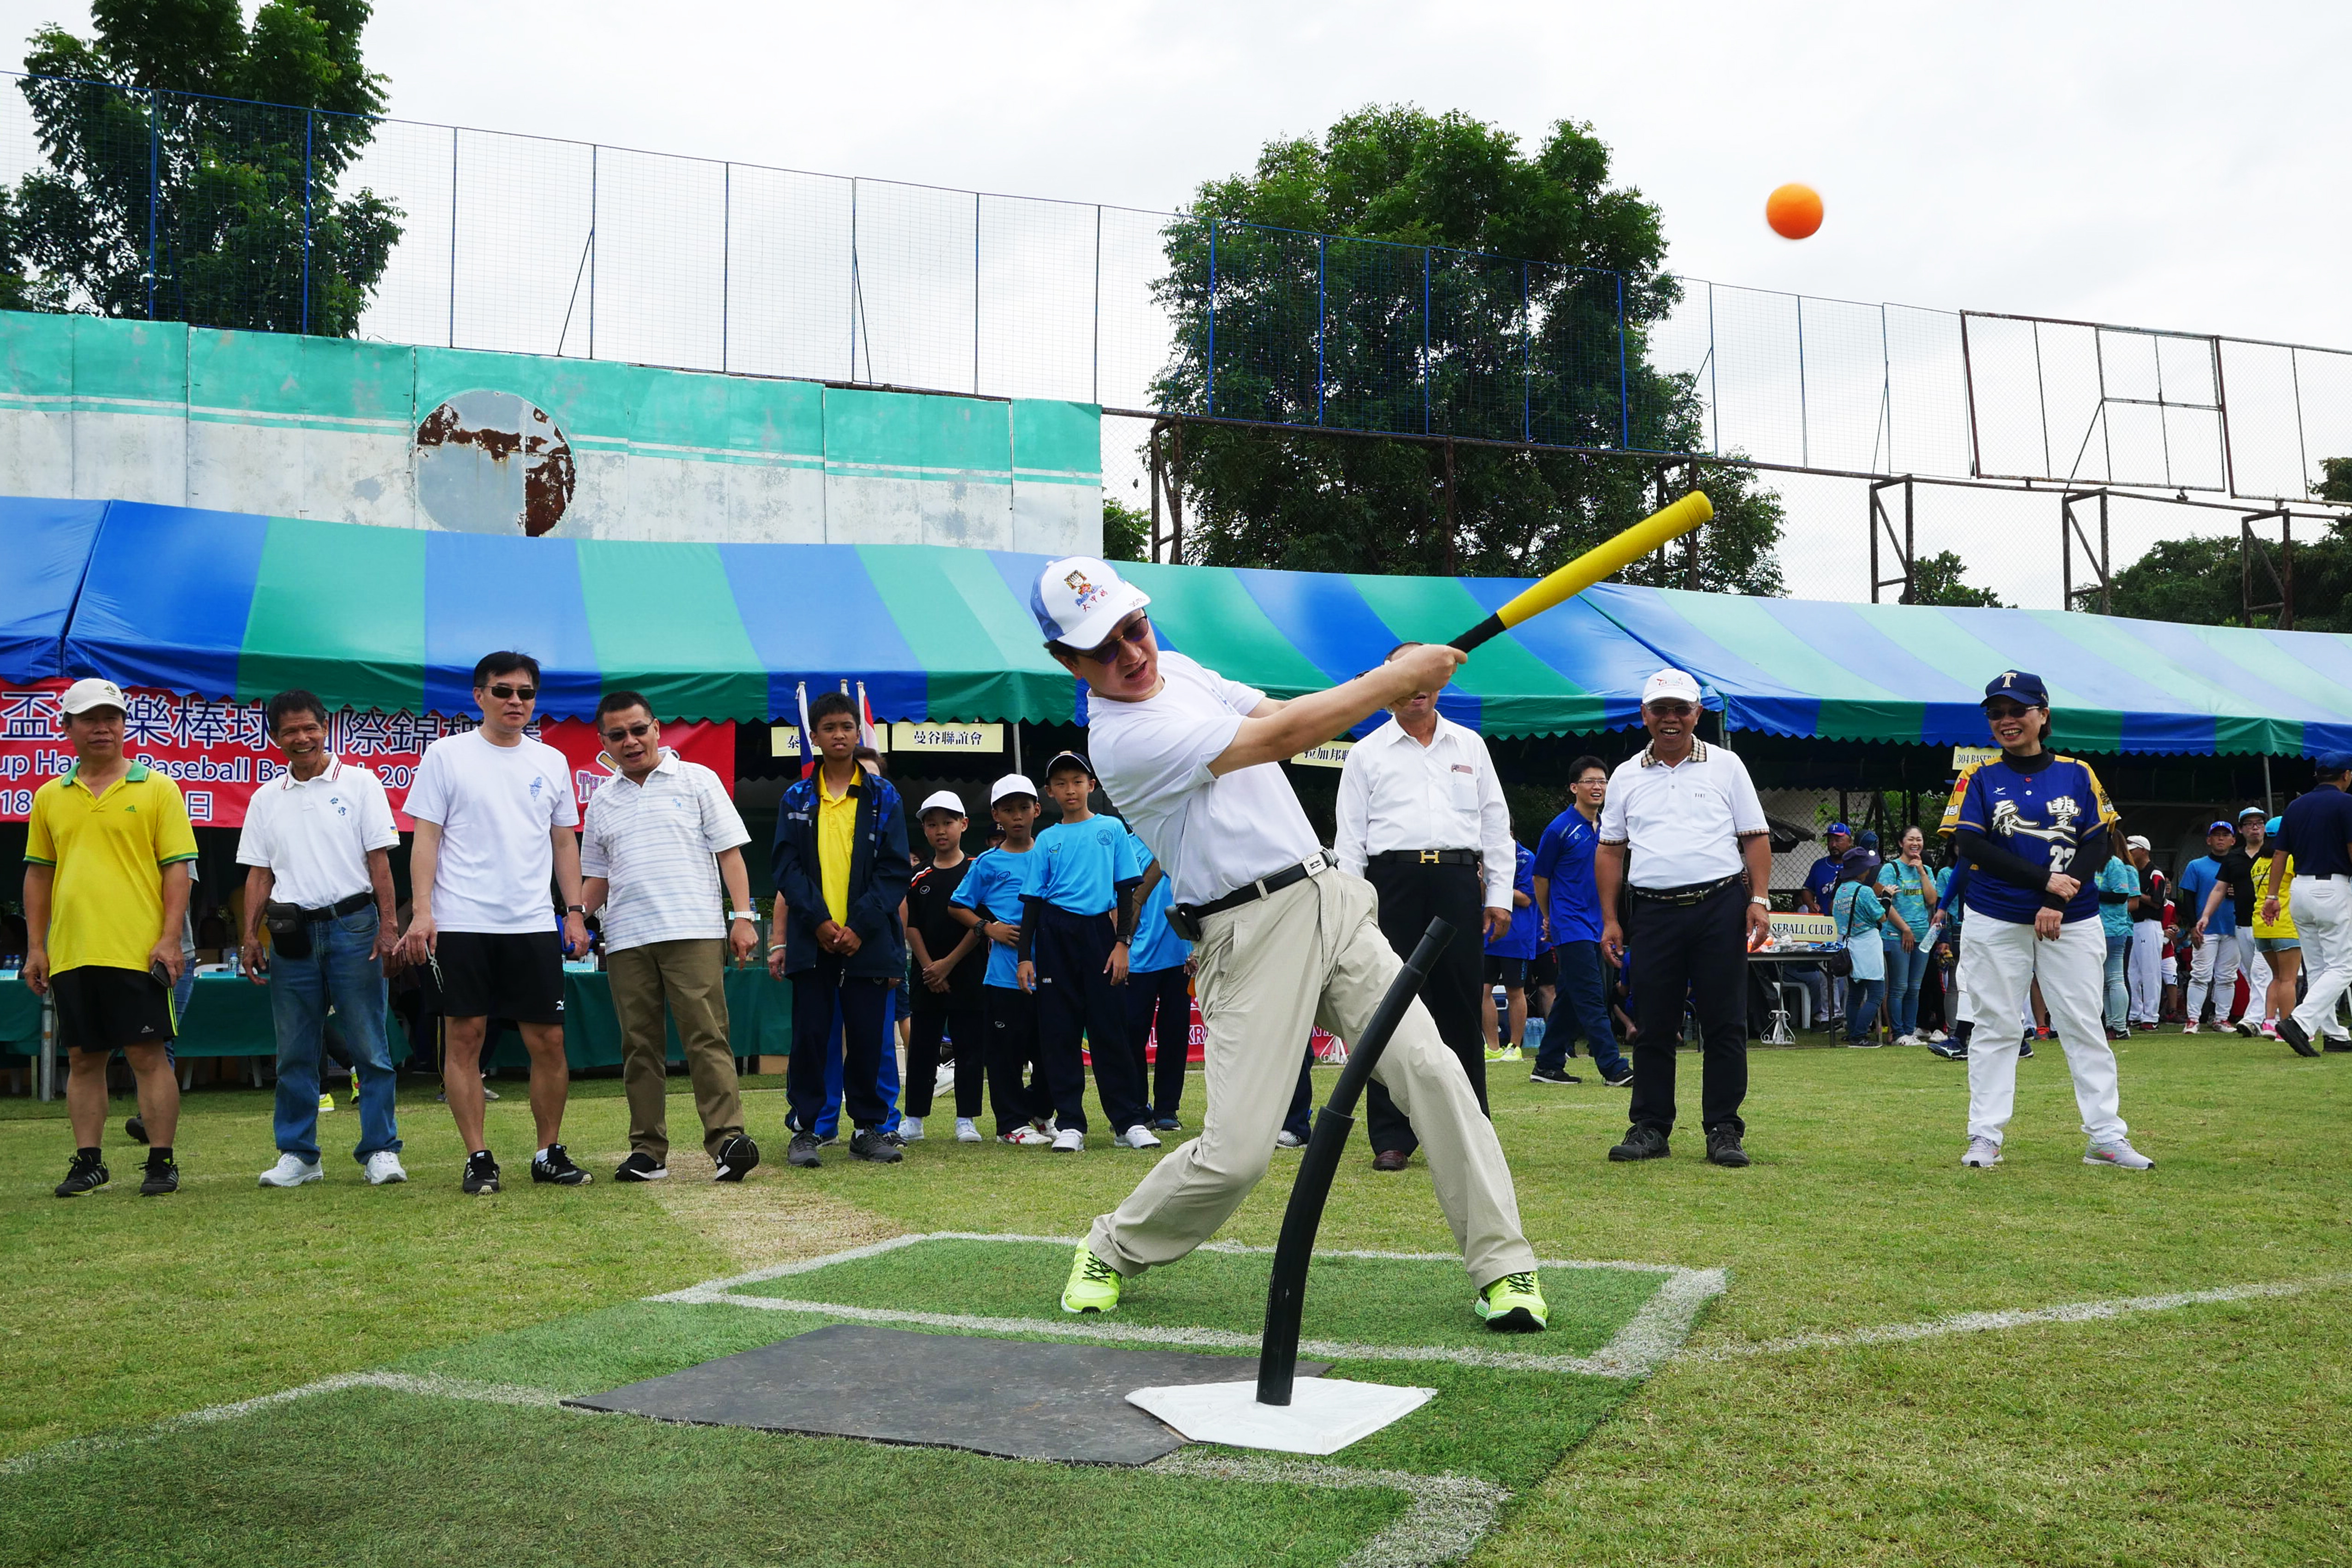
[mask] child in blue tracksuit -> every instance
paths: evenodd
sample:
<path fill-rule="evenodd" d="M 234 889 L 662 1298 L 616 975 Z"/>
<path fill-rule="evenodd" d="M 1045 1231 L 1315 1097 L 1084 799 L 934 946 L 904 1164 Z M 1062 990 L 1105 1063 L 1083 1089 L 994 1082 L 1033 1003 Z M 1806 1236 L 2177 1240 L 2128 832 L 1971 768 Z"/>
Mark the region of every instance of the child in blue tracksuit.
<path fill-rule="evenodd" d="M 1490 1060 L 1518 1061 L 1528 1014 L 1528 972 L 1538 951 L 1539 916 L 1534 906 L 1532 878 L 1533 854 L 1526 846 L 1515 843 L 1516 862 L 1511 925 L 1500 938 L 1488 938 L 1485 946 L 1485 985 L 1487 989 L 1499 983 L 1506 990 L 1507 1016 L 1498 1051 L 1496 1021 L 1490 996 L 1482 996 L 1480 1013 Z"/>
<path fill-rule="evenodd" d="M 966 925 L 978 928 L 990 944 L 982 996 L 987 1085 L 1000 1142 L 1024 1146 L 1045 1146 L 1053 1141 L 1045 1124 L 1050 1106 L 1028 1074 L 1036 1051 L 1036 1000 L 1020 983 L 1016 950 L 1024 936 L 1024 897 L 1041 862 L 1033 834 L 1040 806 L 1034 785 L 1024 775 L 1001 777 L 992 788 L 992 815 L 1003 836 L 1002 843 L 976 857 L 950 900 L 950 910 Z"/>
<path fill-rule="evenodd" d="M 1191 1008 L 1189 987 L 1191 944 L 1177 935 L 1166 917 L 1172 904 L 1172 883 L 1163 875 L 1153 875 L 1154 860 L 1148 847 L 1130 831 L 1131 845 L 1145 875 L 1130 951 L 1127 994 L 1129 1048 L 1139 1084 L 1146 1082 L 1146 1052 L 1156 1038 L 1157 1060 L 1151 1066 L 1150 1124 L 1156 1131 L 1181 1130 L 1178 1116 L 1190 1049 Z"/>
<path fill-rule="evenodd" d="M 1097 1092 L 1118 1147 L 1158 1147 L 1140 1077 L 1129 1047 L 1126 1001 L 1118 988 L 1127 984 L 1137 888 L 1144 873 L 1125 823 L 1091 812 L 1087 799 L 1098 784 L 1088 761 L 1075 752 L 1064 752 L 1048 766 L 1045 785 L 1062 819 L 1038 835 L 1036 852 L 1044 861 L 1024 893 L 1020 977 L 1037 998 L 1037 1054 L 1056 1113 L 1055 1151 L 1082 1151 L 1087 1124 L 1083 1103 L 1085 1076 L 1082 1040 L 1091 1044 Z"/>

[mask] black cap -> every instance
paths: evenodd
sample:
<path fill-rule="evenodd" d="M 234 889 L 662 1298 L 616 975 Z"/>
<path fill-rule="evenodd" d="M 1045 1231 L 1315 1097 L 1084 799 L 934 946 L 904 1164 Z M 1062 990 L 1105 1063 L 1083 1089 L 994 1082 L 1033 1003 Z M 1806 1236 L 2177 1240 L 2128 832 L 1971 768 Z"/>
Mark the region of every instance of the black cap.
<path fill-rule="evenodd" d="M 1067 765 L 1074 765 L 1087 775 L 1088 779 L 1099 780 L 1086 755 L 1074 750 L 1065 750 L 1055 757 L 1046 767 L 1042 777 L 1049 782 L 1054 774 Z"/>

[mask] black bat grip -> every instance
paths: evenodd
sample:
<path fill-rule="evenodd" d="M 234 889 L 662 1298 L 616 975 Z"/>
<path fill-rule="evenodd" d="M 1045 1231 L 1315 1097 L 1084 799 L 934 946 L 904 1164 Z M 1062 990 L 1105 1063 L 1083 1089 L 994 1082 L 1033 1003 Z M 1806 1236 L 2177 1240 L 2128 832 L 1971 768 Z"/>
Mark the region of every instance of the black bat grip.
<path fill-rule="evenodd" d="M 1491 615 L 1476 626 L 1451 642 L 1448 645 L 1466 654 L 1507 629 L 1498 615 Z"/>
<path fill-rule="evenodd" d="M 1450 923 L 1439 917 L 1433 921 L 1382 998 L 1349 1057 L 1332 1093 L 1316 1119 L 1286 1211 L 1272 1266 L 1255 1401 L 1278 1407 L 1291 1403 L 1307 1278 L 1319 1223 L 1353 1124 L 1351 1112 L 1385 1047 L 1437 959 L 1455 934 Z"/>

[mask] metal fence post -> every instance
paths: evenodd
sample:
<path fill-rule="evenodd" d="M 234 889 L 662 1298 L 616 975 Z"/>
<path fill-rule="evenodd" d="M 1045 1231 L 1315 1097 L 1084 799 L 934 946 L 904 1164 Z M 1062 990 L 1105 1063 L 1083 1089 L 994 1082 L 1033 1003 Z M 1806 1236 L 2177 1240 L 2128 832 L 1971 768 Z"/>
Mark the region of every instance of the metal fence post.
<path fill-rule="evenodd" d="M 982 195 L 974 192 L 973 286 L 974 321 L 973 326 L 973 392 L 976 396 L 980 390 L 981 291 L 981 246 Z"/>
<path fill-rule="evenodd" d="M 849 361 L 848 381 L 856 382 L 856 344 L 860 279 L 858 256 L 858 179 L 853 175 L 850 183 L 851 201 L 849 239 L 850 243 L 849 335 Z"/>
<path fill-rule="evenodd" d="M 722 164 L 722 285 L 721 370 L 723 374 L 728 370 L 731 298 L 731 161 Z"/>
<path fill-rule="evenodd" d="M 1628 392 L 1626 333 L 1622 273 L 1612 273 L 1616 300 L 1621 421 L 1621 448 L 1630 448 L 1630 411 Z"/>
<path fill-rule="evenodd" d="M 588 237 L 589 298 L 588 326 L 588 359 L 595 359 L 595 319 L 597 283 L 596 234 L 599 213 L 598 205 L 601 147 L 592 143 L 591 221 Z"/>
<path fill-rule="evenodd" d="M 448 321 L 448 346 L 454 349 L 454 319 L 457 273 L 457 259 L 458 203 L 458 172 L 459 132 L 457 128 L 452 127 L 450 267 L 449 273 Z"/>
<path fill-rule="evenodd" d="M 1423 397 L 1423 434 L 1431 432 L 1431 400 L 1429 367 L 1431 248 L 1425 246 L 1423 259 L 1423 294 L 1422 321 L 1421 382 Z"/>
<path fill-rule="evenodd" d="M 157 209 L 160 197 L 160 92 L 150 89 L 150 171 L 148 225 L 148 251 L 146 273 L 146 313 L 149 320 L 155 317 L 155 287 L 157 268 Z"/>
<path fill-rule="evenodd" d="M 1522 347 L 1523 367 L 1523 441 L 1532 444 L 1531 424 L 1531 397 L 1532 392 L 1531 350 L 1532 317 L 1528 264 L 1522 261 Z"/>
<path fill-rule="evenodd" d="M 1318 321 L 1316 338 L 1318 375 L 1317 391 L 1317 425 L 1326 423 L 1326 336 L 1328 328 L 1327 281 L 1328 235 L 1318 235 Z"/>
<path fill-rule="evenodd" d="M 315 110 L 306 109 L 303 205 L 302 295 L 300 311 L 300 330 L 306 335 L 310 330 L 311 284 L 313 145 Z"/>
<path fill-rule="evenodd" d="M 1097 203 L 1096 211 L 1093 295 L 1091 314 L 1093 329 L 1091 354 L 1092 363 L 1092 401 L 1100 408 L 1100 346 L 1102 206 Z"/>
<path fill-rule="evenodd" d="M 1213 215 L 1209 220 L 1209 270 L 1206 379 L 1205 386 L 1206 412 L 1213 417 L 1216 355 L 1217 254 L 1217 221 Z"/>

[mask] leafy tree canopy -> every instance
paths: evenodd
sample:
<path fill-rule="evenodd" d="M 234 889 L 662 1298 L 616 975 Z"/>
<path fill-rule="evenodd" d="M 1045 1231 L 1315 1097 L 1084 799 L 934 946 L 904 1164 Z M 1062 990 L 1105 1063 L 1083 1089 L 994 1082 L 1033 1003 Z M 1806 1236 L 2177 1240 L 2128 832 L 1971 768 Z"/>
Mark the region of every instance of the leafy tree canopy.
<path fill-rule="evenodd" d="M 31 105 L 48 167 L 0 192 L 0 296 L 26 307 L 184 320 L 209 326 L 351 335 L 400 235 L 398 210 L 369 190 L 341 197 L 337 183 L 370 141 L 385 101 L 383 78 L 364 68 L 359 37 L 371 14 L 370 0 L 266 0 L 247 25 L 239 0 L 95 0 L 89 39 L 47 26 L 32 36 L 22 89 Z"/>
<path fill-rule="evenodd" d="M 1912 590 L 1905 601 L 1915 604 L 1953 607 L 2002 607 L 2002 601 L 1990 590 L 1969 584 L 1961 578 L 1965 564 L 1957 553 L 1948 550 L 1914 559 Z"/>
<path fill-rule="evenodd" d="M 1562 120 L 1530 154 L 1514 135 L 1456 112 L 1436 117 L 1412 107 L 1370 107 L 1342 119 L 1320 138 L 1270 142 L 1253 172 L 1210 183 L 1164 235 L 1169 267 L 1156 287 L 1177 324 L 1176 350 L 1156 389 L 1163 407 L 1281 424 L 1676 453 L 1702 445 L 1696 388 L 1650 367 L 1646 332 L 1675 303 L 1658 209 L 1634 190 L 1610 183 L 1610 152 L 1587 126 Z M 1637 520 L 1655 503 L 1652 471 L 1633 458 L 1455 445 L 1449 528 L 1445 448 L 1437 443 L 1195 425 L 1184 433 L 1188 555 L 1199 560 L 1318 570 L 1529 574 L 1547 570 Z M 1779 593 L 1780 502 L 1744 471 L 1703 465 L 1698 476 L 1719 516 L 1704 534 L 1699 585 L 1715 591 Z M 1679 550 L 1627 572 L 1633 580 L 1685 581 Z"/>

